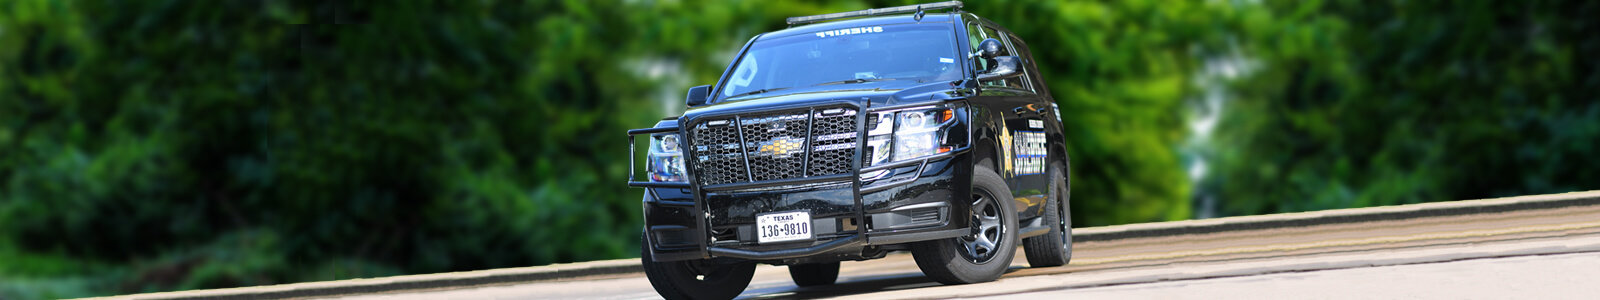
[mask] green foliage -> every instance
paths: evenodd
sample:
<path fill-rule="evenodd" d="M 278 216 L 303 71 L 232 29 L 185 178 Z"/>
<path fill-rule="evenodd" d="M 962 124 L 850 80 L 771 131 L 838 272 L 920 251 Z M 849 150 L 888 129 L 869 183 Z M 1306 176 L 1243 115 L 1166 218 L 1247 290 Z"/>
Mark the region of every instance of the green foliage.
<path fill-rule="evenodd" d="M 1269 22 L 1298 26 L 1248 26 L 1240 33 L 1246 51 L 1264 63 L 1261 73 L 1231 85 L 1237 93 L 1222 121 L 1217 138 L 1218 174 L 1201 188 L 1221 198 L 1220 214 L 1243 215 L 1564 192 L 1596 188 L 1600 178 L 1595 141 L 1600 138 L 1600 62 L 1580 58 L 1600 51 L 1600 38 L 1590 17 L 1600 13 L 1600 5 L 1586 1 L 1468 2 L 1412 1 L 1389 3 L 1354 1 L 1288 1 L 1271 3 Z"/>
<path fill-rule="evenodd" d="M 784 28 L 783 17 L 907 4 L 914 1 L 835 1 L 825 4 L 748 1 L 337 1 L 306 7 L 304 1 L 198 1 L 0 0 L 0 298 L 55 298 L 494 268 L 625 257 L 636 254 L 640 190 L 626 188 L 625 131 L 678 112 L 683 88 L 713 83 L 738 47 L 756 33 Z M 968 1 L 969 10 L 1008 26 L 1029 43 L 1062 110 L 1070 147 L 1078 227 L 1190 218 L 1192 194 L 1221 199 L 1220 214 L 1238 215 L 1564 191 L 1595 187 L 1595 142 L 1600 136 L 1597 65 L 1583 55 L 1600 52 L 1590 19 L 1600 11 L 1589 2 L 1369 3 L 1354 1 Z M 1229 97 L 1214 134 L 1196 136 L 1192 112 L 1205 94 L 1221 90 Z M 1214 60 L 1238 56 L 1255 66 L 1246 75 L 1215 76 Z M 1204 180 L 1192 184 L 1184 169 L 1203 159 L 1212 165 Z"/>
<path fill-rule="evenodd" d="M 517 266 L 621 257 L 637 254 L 638 192 L 619 185 L 626 172 L 624 130 L 648 123 L 658 112 L 634 109 L 648 103 L 649 84 L 642 84 L 616 61 L 645 46 L 609 51 L 609 41 L 628 39 L 624 23 L 625 18 L 581 15 L 603 4 L 401 3 L 355 7 L 368 25 L 292 24 L 307 17 L 288 1 L 191 3 L 172 1 L 10 1 L 0 4 L 0 100 L 0 167 L 0 252 L 16 257 L 53 259 L 7 266 L 1 276 L 20 279 L 91 277 L 87 287 L 97 293 L 205 288 Z"/>

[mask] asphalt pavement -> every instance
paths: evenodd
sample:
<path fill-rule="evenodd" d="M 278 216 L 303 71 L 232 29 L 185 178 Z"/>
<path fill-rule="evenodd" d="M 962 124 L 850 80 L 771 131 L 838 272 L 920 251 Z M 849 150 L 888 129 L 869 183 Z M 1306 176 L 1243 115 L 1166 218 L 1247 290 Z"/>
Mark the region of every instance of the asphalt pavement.
<path fill-rule="evenodd" d="M 804 288 L 795 287 L 782 266 L 761 266 L 741 299 L 799 299 L 839 297 L 870 299 L 916 299 L 984 297 L 1060 298 L 1064 296 L 1096 298 L 1452 298 L 1591 298 L 1591 281 L 1600 271 L 1600 206 L 1587 205 L 1524 209 L 1505 212 L 1488 210 L 1435 216 L 1414 216 L 1355 222 L 1314 222 L 1288 223 L 1256 229 L 1098 239 L 1074 244 L 1074 257 L 1070 265 L 1051 268 L 1028 268 L 1020 252 L 1010 271 L 997 282 L 947 287 L 924 278 L 909 254 L 899 253 L 878 260 L 843 263 L 838 285 Z M 633 272 L 464 288 L 443 288 L 348 296 L 340 299 L 640 299 L 659 298 L 640 273 Z M 1212 221 L 1190 221 L 1202 225 Z"/>

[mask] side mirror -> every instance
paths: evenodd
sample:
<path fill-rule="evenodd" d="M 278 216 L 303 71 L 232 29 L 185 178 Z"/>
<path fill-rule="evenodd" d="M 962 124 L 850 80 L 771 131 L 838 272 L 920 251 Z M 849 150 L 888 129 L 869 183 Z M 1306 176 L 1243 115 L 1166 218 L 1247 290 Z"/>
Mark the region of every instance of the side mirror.
<path fill-rule="evenodd" d="M 1015 77 L 1022 75 L 1020 58 L 1017 56 L 997 56 L 992 58 L 993 63 L 991 69 L 978 75 L 978 80 L 983 81 L 1005 79 Z"/>
<path fill-rule="evenodd" d="M 708 99 L 708 95 L 711 85 L 701 85 L 692 87 L 688 91 L 686 97 L 686 103 L 688 107 L 692 107 L 704 105 Z"/>
<path fill-rule="evenodd" d="M 994 58 L 1000 53 L 1002 45 L 1000 41 L 993 38 L 983 40 L 979 43 L 976 55 L 988 60 Z"/>

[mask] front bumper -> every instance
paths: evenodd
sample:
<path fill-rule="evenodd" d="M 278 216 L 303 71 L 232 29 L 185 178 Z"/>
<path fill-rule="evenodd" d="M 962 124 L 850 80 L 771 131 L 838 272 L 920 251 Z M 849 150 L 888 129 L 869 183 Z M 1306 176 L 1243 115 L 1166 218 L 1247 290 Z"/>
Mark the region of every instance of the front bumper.
<path fill-rule="evenodd" d="M 690 187 L 662 186 L 649 187 L 643 201 L 648 243 L 654 261 L 668 261 L 725 257 L 753 260 L 775 260 L 834 255 L 845 257 L 861 254 L 865 247 L 896 244 L 966 235 L 969 219 L 963 217 L 971 204 L 959 195 L 970 195 L 970 179 L 972 164 L 970 150 L 960 149 L 947 154 L 864 169 L 861 173 L 875 176 L 879 170 L 886 170 L 886 174 L 864 179 L 854 175 L 829 178 L 802 184 L 776 185 L 770 182 L 759 185 Z M 807 210 L 811 215 L 815 240 L 760 244 L 754 236 L 755 216 L 760 213 Z"/>
<path fill-rule="evenodd" d="M 953 105 L 956 123 L 944 138 L 955 147 L 949 152 L 863 168 L 853 168 L 842 174 L 704 185 L 681 182 L 629 181 L 630 186 L 648 188 L 643 201 L 647 245 L 654 261 L 664 261 L 716 258 L 733 258 L 762 261 L 774 261 L 831 255 L 842 258 L 861 257 L 869 247 L 967 235 L 970 220 L 964 217 L 969 208 L 970 181 L 973 163 L 970 125 L 965 104 Z M 761 111 L 733 111 L 688 115 L 676 121 L 665 121 L 656 128 L 629 130 L 630 146 L 633 136 L 672 133 L 691 139 L 692 134 L 678 125 L 697 124 L 695 120 L 709 120 L 769 111 L 812 110 L 841 106 L 862 112 L 855 115 L 856 148 L 848 166 L 861 166 L 867 132 L 867 109 L 858 103 L 843 100 L 806 102 L 801 105 L 763 107 Z M 754 236 L 755 217 L 759 214 L 806 210 L 811 218 L 814 240 L 761 244 Z M 921 103 L 875 108 L 869 111 L 894 111 L 936 104 Z M 685 159 L 686 169 L 694 169 L 696 161 Z M 695 173 L 689 172 L 687 182 L 696 182 Z M 689 147 L 681 147 L 684 157 L 690 157 Z"/>

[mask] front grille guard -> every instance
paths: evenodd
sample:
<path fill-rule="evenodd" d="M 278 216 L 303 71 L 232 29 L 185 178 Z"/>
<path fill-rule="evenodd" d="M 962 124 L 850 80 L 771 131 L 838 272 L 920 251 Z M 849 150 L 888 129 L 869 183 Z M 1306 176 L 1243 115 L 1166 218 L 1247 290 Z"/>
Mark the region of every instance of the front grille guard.
<path fill-rule="evenodd" d="M 865 244 L 866 226 L 857 226 L 855 235 L 801 249 L 761 252 L 719 247 L 708 247 L 710 232 L 705 196 L 705 192 L 721 192 L 827 182 L 849 181 L 852 189 L 854 219 L 866 220 L 861 194 L 862 182 L 860 175 L 868 125 L 866 119 L 869 114 L 864 107 L 849 101 L 810 102 L 810 105 L 764 109 L 760 111 L 740 111 L 696 116 L 692 119 L 680 118 L 678 124 L 688 124 L 687 126 L 638 129 L 629 130 L 629 186 L 649 188 L 688 188 L 695 199 L 693 203 L 685 203 L 698 224 L 696 242 L 701 258 L 710 258 L 713 252 L 721 256 L 755 259 L 776 259 L 793 258 L 853 245 Z M 839 107 L 847 107 L 856 110 L 855 121 L 856 142 L 847 173 L 771 180 L 707 185 L 693 184 L 700 182 L 695 176 L 696 160 L 691 158 L 691 146 L 679 148 L 684 158 L 685 182 L 668 182 L 636 181 L 634 172 L 636 165 L 634 158 L 636 153 L 634 136 L 664 133 L 678 133 L 681 141 L 692 141 L 689 128 L 702 120 L 725 118 L 748 114 L 775 111 L 795 111 L 805 109 L 812 110 Z M 676 205 L 663 201 L 660 205 Z"/>
<path fill-rule="evenodd" d="M 853 167 L 852 158 L 860 144 L 857 123 L 859 108 L 834 106 L 736 115 L 731 117 L 700 117 L 683 131 L 688 135 L 682 139 L 690 141 L 689 152 L 694 156 L 684 158 L 694 161 L 695 167 L 686 171 L 694 174 L 695 184 L 709 187 L 713 190 L 729 190 L 723 186 L 739 187 L 753 185 L 767 187 L 774 183 L 804 184 L 815 181 L 801 179 L 812 177 L 825 177 L 820 181 L 831 181 L 827 177 L 848 174 Z"/>

